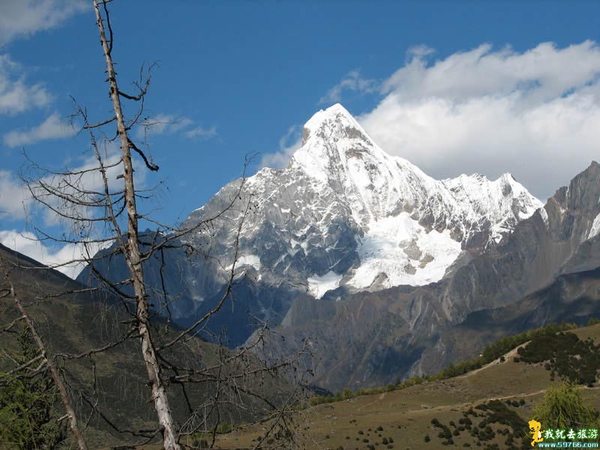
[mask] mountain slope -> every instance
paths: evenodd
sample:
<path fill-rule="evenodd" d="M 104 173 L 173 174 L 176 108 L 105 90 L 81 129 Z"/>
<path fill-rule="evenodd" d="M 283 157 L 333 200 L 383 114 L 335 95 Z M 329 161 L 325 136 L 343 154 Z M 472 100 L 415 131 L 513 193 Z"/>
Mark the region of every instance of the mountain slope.
<path fill-rule="evenodd" d="M 574 178 L 568 187 L 562 188 L 534 215 L 516 225 L 514 232 L 481 254 L 473 254 L 440 282 L 418 287 L 398 287 L 371 293 L 355 293 L 341 302 L 296 301 L 279 329 L 285 338 L 279 346 L 283 354 L 307 338 L 313 342 L 318 359 L 315 363 L 318 384 L 334 390 L 347 386 L 382 385 L 411 374 L 432 373 L 457 360 L 477 354 L 489 339 L 553 321 L 587 321 L 583 313 L 600 315 L 600 294 L 596 268 L 600 267 L 599 254 L 600 237 L 594 234 L 596 217 L 600 214 L 600 165 L 593 163 L 586 170 Z"/>
<path fill-rule="evenodd" d="M 252 177 L 225 185 L 208 203 L 191 214 L 184 225 L 195 232 L 180 238 L 181 249 L 169 248 L 146 263 L 156 305 L 167 299 L 171 316 L 178 324 L 189 324 L 221 299 L 237 253 L 235 277 L 227 312 L 209 325 L 207 336 L 226 333 L 232 346 L 243 343 L 263 321 L 276 325 L 283 338 L 271 342 L 272 356 L 286 355 L 310 342 L 314 355 L 315 383 L 331 390 L 385 384 L 409 375 L 434 372 L 453 361 L 476 354 L 489 338 L 557 318 L 557 313 L 527 320 L 529 297 L 565 277 L 600 268 L 600 167 L 596 162 L 574 178 L 568 187 L 560 188 L 544 207 L 508 174 L 494 181 L 476 175 L 436 181 L 407 161 L 385 154 L 342 106 L 336 105 L 315 115 L 306 123 L 302 144 L 284 170 L 263 169 Z M 119 281 L 125 273 L 122 260 L 108 250 L 100 254 L 93 264 L 107 277 Z M 560 320 L 583 320 L 570 305 L 581 301 L 570 290 L 558 290 L 552 299 L 563 313 Z M 480 332 L 472 332 L 467 326 L 478 311 L 482 313 Z M 512 320 L 496 328 L 492 322 L 499 313 Z M 596 312 L 596 303 L 590 301 L 585 311 Z M 82 280 L 90 275 L 90 269 L 82 274 Z M 486 336 L 485 330 L 496 330 Z"/>
<path fill-rule="evenodd" d="M 214 305 L 222 297 L 235 257 L 238 253 L 230 317 L 211 322 L 209 332 L 222 334 L 225 329 L 233 346 L 244 342 L 262 320 L 274 325 L 281 323 L 293 304 L 304 299 L 342 300 L 355 293 L 381 290 L 400 285 L 420 286 L 439 281 L 474 255 L 495 246 L 522 220 L 531 216 L 541 204 L 508 174 L 492 181 L 478 174 L 446 180 L 435 180 L 404 159 L 390 156 L 377 146 L 352 116 L 339 104 L 315 114 L 305 125 L 302 147 L 294 153 L 288 167 L 278 170 L 264 168 L 240 185 L 241 179 L 226 185 L 205 205 L 192 213 L 183 226 L 195 231 L 177 240 L 183 249 L 170 248 L 146 263 L 156 305 L 163 303 L 166 289 L 172 320 L 186 326 Z M 97 270 L 109 279 L 119 281 L 126 277 L 124 262 L 109 249 L 99 253 L 94 264 Z M 87 283 L 96 283 L 89 267 L 77 279 Z M 190 256 L 183 248 L 195 250 Z M 238 197 L 232 208 L 228 206 Z M 203 226 L 211 218 L 217 219 Z"/>
<path fill-rule="evenodd" d="M 304 426 L 299 438 L 306 448 L 316 449 L 393 448 L 427 449 L 476 447 L 487 448 L 531 448 L 527 421 L 531 419 L 533 408 L 542 401 L 546 389 L 554 384 L 543 364 L 528 364 L 516 361 L 517 350 L 513 349 L 504 356 L 481 368 L 456 377 L 434 381 L 427 381 L 399 390 L 381 388 L 375 393 L 310 407 L 298 413 L 299 421 Z M 227 435 L 222 436 L 218 443 L 221 449 L 247 448 L 265 431 L 266 424 L 252 424 L 238 429 Z M 580 391 L 587 405 L 600 409 L 600 387 L 597 382 L 593 387 L 580 386 Z M 583 340 L 591 338 L 600 345 L 600 323 L 582 328 L 569 330 Z M 446 425 L 452 433 L 444 437 L 439 423 Z M 482 432 L 486 426 L 491 427 L 494 432 Z M 452 443 L 442 443 L 452 438 Z"/>
<path fill-rule="evenodd" d="M 47 347 L 49 355 L 65 354 L 76 355 L 120 341 L 130 328 L 133 316 L 126 311 L 126 302 L 97 291 L 92 291 L 62 274 L 18 253 L 0 245 L 0 290 L 6 287 L 5 273 L 8 273 L 18 295 L 34 322 Z M 135 336 L 106 350 L 79 359 L 57 358 L 57 363 L 64 373 L 82 422 L 90 421 L 85 433 L 90 448 L 131 444 L 145 440 L 144 436 L 152 436 L 157 424 L 139 341 Z M 185 345 L 177 345 L 163 351 L 162 356 L 166 364 L 163 368 L 175 421 L 180 425 L 192 415 L 192 409 L 201 405 L 206 406 L 216 392 L 215 383 L 208 372 L 206 380 L 195 384 L 175 382 L 167 361 L 176 361 L 179 366 L 191 371 L 218 365 L 218 361 L 231 355 L 227 350 L 193 337 L 185 340 Z M 265 411 L 261 403 L 234 390 L 239 403 L 227 403 L 228 390 L 221 391 L 224 405 L 219 408 L 220 421 L 234 423 L 243 420 L 255 420 Z M 276 376 L 249 376 L 251 378 L 237 377 L 235 389 L 243 390 L 247 387 L 275 403 L 290 394 L 290 385 Z M 0 335 L 0 370 L 14 369 L 14 362 L 10 357 L 11 352 L 19 352 L 17 334 L 2 331 Z M 173 338 L 179 330 L 153 318 L 153 338 L 157 346 Z M 2 330 L 20 316 L 9 296 L 0 301 L 0 325 Z M 232 359 L 221 369 L 223 373 L 256 367 L 255 359 L 244 360 Z M 90 402 L 95 404 L 98 412 L 91 415 Z M 152 430 L 135 434 L 130 430 Z"/>

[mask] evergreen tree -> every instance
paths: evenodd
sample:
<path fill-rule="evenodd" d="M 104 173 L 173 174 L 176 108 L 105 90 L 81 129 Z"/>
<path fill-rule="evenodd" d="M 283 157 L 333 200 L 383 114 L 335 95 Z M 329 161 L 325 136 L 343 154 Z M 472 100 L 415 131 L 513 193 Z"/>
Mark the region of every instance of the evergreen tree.
<path fill-rule="evenodd" d="M 39 371 L 34 370 L 35 363 L 20 370 L 0 372 L 0 448 L 39 449 L 52 449 L 65 439 L 65 427 L 58 420 L 58 415 L 55 409 L 58 397 L 57 390 L 48 374 L 45 368 Z M 29 332 L 25 331 L 19 336 L 20 351 L 19 355 L 12 355 L 18 367 L 26 366 L 28 362 L 33 361 L 38 355 L 36 347 Z"/>

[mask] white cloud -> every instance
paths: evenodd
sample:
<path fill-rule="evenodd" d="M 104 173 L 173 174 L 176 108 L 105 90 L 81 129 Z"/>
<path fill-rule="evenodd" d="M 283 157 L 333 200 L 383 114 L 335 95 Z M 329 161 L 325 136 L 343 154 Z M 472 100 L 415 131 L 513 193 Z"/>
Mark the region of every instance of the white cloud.
<path fill-rule="evenodd" d="M 289 127 L 285 135 L 282 136 L 279 140 L 279 151 L 272 153 L 267 153 L 262 156 L 259 166 L 262 168 L 267 167 L 279 169 L 287 166 L 294 152 L 301 147 L 302 142 L 301 135 L 301 127 L 294 125 Z"/>
<path fill-rule="evenodd" d="M 30 36 L 36 32 L 53 28 L 57 26 L 70 17 L 89 8 L 88 2 L 81 0 L 2 0 L 0 3 L 0 45 L 3 45 L 16 38 Z"/>
<path fill-rule="evenodd" d="M 84 268 L 87 260 L 91 259 L 97 251 L 111 244 L 107 243 L 101 245 L 97 243 L 85 242 L 74 244 L 67 244 L 61 247 L 54 249 L 46 245 L 38 239 L 33 233 L 27 232 L 18 232 L 14 230 L 0 231 L 0 243 L 6 246 L 50 267 L 55 268 L 66 275 L 74 279 Z"/>
<path fill-rule="evenodd" d="M 341 101 L 344 91 L 352 91 L 362 93 L 370 93 L 375 92 L 378 88 L 378 83 L 374 80 L 363 78 L 358 70 L 353 70 L 346 74 L 341 81 L 329 90 L 319 101 L 320 104 L 336 103 Z"/>
<path fill-rule="evenodd" d="M 53 98 L 43 85 L 39 84 L 28 85 L 23 77 L 20 65 L 14 62 L 7 54 L 0 55 L 0 114 L 14 115 L 35 108 L 39 108 L 48 105 Z"/>
<path fill-rule="evenodd" d="M 210 127 L 206 128 L 199 126 L 192 129 L 188 130 L 184 132 L 184 136 L 189 139 L 194 139 L 207 140 L 217 136 L 217 131 L 215 126 Z"/>
<path fill-rule="evenodd" d="M 600 59 L 600 51 L 594 42 L 588 41 L 558 50 L 552 43 L 543 43 L 532 49 L 522 53 L 516 53 L 508 47 L 494 52 L 490 45 L 484 44 L 470 51 L 456 53 L 443 60 L 430 65 L 426 59 L 427 54 L 415 53 L 406 65 L 395 72 L 383 85 L 384 92 L 392 92 L 406 100 L 438 97 L 455 100 L 463 100 L 491 95 L 505 95 L 514 92 L 525 93 L 537 101 L 554 98 L 571 90 L 584 86 L 598 75 L 598 63 Z"/>
<path fill-rule="evenodd" d="M 40 181 L 48 187 L 45 188 L 35 179 L 31 181 L 32 189 L 37 198 L 31 204 L 43 212 L 46 225 L 61 225 L 63 229 L 74 228 L 80 232 L 84 231 L 92 236 L 97 234 L 92 228 L 97 227 L 104 227 L 103 222 L 87 222 L 86 219 L 103 216 L 106 212 L 99 202 L 104 199 L 104 183 L 97 159 L 93 155 L 80 162 L 78 166 L 57 174 L 44 174 Z M 110 191 L 114 193 L 121 192 L 123 188 L 121 156 L 117 146 L 112 143 L 103 154 L 103 162 Z M 136 184 L 138 189 L 143 187 L 146 170 L 140 166 L 144 165 L 136 158 L 134 162 L 134 169 L 136 173 Z M 55 210 L 70 217 L 69 219 L 60 216 Z M 50 205 L 55 211 L 45 206 L 41 202 Z M 68 199 L 74 199 L 77 204 Z M 53 193 L 60 192 L 60 196 Z"/>
<path fill-rule="evenodd" d="M 298 143 L 280 151 L 273 153 L 267 153 L 262 156 L 259 166 L 262 168 L 267 167 L 276 169 L 285 168 L 288 164 L 294 152 L 300 147 L 299 141 Z"/>
<path fill-rule="evenodd" d="M 86 222 L 69 221 L 62 219 L 54 212 L 34 200 L 26 184 L 19 181 L 11 172 L 0 170 L 0 219 L 22 219 L 28 213 L 41 214 L 45 222 L 50 228 L 49 234 L 59 236 L 61 240 L 73 242 L 55 242 L 50 239 L 41 242 L 33 233 L 13 230 L 0 231 L 0 243 L 75 278 L 85 265 L 85 261 L 92 257 L 97 251 L 110 245 L 110 240 L 104 243 L 90 242 L 95 237 L 105 236 L 113 230 L 102 221 Z M 54 209 L 75 217 L 92 218 L 105 214 L 103 206 L 94 210 L 84 203 L 100 197 L 94 192 L 103 192 L 104 183 L 100 173 L 96 170 L 98 163 L 94 155 L 76 163 L 71 175 L 59 174 L 54 175 L 41 173 L 43 182 L 52 188 L 58 189 L 67 196 L 78 196 L 84 205 L 73 205 L 56 196 L 49 194 L 35 184 L 35 178 L 31 183 L 32 190 Z M 123 182 L 119 177 L 122 173 L 122 168 L 120 154 L 116 146 L 108 144 L 102 151 L 110 191 L 119 195 Z M 134 162 L 138 188 L 143 188 L 145 181 L 143 163 L 137 159 Z"/>
<path fill-rule="evenodd" d="M 21 182 L 11 172 L 0 170 L 0 220 L 15 220 L 24 218 L 26 213 L 41 214 L 45 222 L 51 229 L 50 234 L 59 236 L 61 240 L 73 242 L 55 242 L 50 239 L 41 242 L 32 232 L 19 232 L 15 230 L 0 231 L 0 243 L 58 270 L 74 279 L 84 267 L 86 263 L 99 249 L 109 246 L 110 240 L 104 243 L 90 242 L 95 237 L 103 236 L 111 232 L 103 221 L 86 223 L 63 220 L 54 212 L 34 200 L 26 184 Z M 82 202 L 91 201 L 99 197 L 93 192 L 103 192 L 104 185 L 101 175 L 93 169 L 97 168 L 98 164 L 94 156 L 90 156 L 72 169 L 73 175 L 43 175 L 42 181 L 49 186 L 60 190 L 67 196 L 78 196 Z M 31 189 L 56 210 L 64 212 L 76 217 L 97 217 L 105 212 L 101 206 L 96 212 L 84 205 L 75 206 L 58 197 L 49 195 L 36 185 L 34 179 L 31 183 Z M 108 145 L 103 151 L 103 161 L 111 192 L 118 192 L 122 187 L 122 179 L 117 178 L 122 172 L 118 148 Z M 144 187 L 144 171 L 137 160 L 134 164 L 138 178 L 138 187 Z M 78 186 L 78 191 L 72 186 Z"/>
<path fill-rule="evenodd" d="M 71 16 L 90 8 L 89 2 L 82 0 L 0 0 L 0 47 L 17 38 L 30 36 L 39 31 L 51 29 L 58 26 Z M 52 96 L 42 83 L 27 84 L 21 66 L 13 61 L 8 54 L 0 54 L 0 114 L 14 115 L 36 108 L 44 107 L 52 101 Z"/>
<path fill-rule="evenodd" d="M 10 171 L 0 170 L 0 218 L 12 220 L 22 219 L 26 215 L 26 211 L 31 200 L 30 192 L 26 188 Z"/>
<path fill-rule="evenodd" d="M 406 158 L 435 177 L 449 177 L 464 172 L 480 172 L 492 177 L 508 170 L 537 196 L 544 197 L 552 194 L 556 188 L 567 183 L 574 175 L 600 156 L 600 48 L 594 42 L 586 42 L 559 49 L 550 43 L 543 43 L 530 50 L 520 53 L 507 48 L 495 51 L 488 44 L 433 62 L 426 60 L 431 50 L 411 52 L 407 63 L 381 85 L 382 99 L 375 109 L 361 116 L 359 120 L 377 143 L 387 152 Z"/>
<path fill-rule="evenodd" d="M 144 140 L 153 135 L 172 134 L 181 133 L 186 139 L 196 139 L 207 140 L 217 136 L 217 130 L 215 126 L 207 127 L 197 126 L 193 120 L 187 117 L 167 114 L 158 114 L 158 115 L 145 119 L 137 130 L 137 137 Z"/>
<path fill-rule="evenodd" d="M 12 148 L 15 147 L 33 144 L 45 140 L 60 139 L 73 136 L 77 131 L 71 123 L 65 121 L 55 112 L 39 125 L 26 131 L 12 131 L 3 135 L 3 140 L 5 145 Z"/>
<path fill-rule="evenodd" d="M 103 178 L 97 169 L 99 166 L 95 156 L 91 155 L 57 174 L 53 174 L 37 167 L 31 167 L 25 170 L 25 181 L 18 178 L 10 171 L 0 170 L 0 219 L 7 220 L 19 220 L 41 212 L 47 225 L 62 225 L 65 229 L 74 224 L 62 219 L 53 211 L 32 197 L 31 190 L 37 198 L 49 205 L 54 209 L 75 217 L 85 218 L 104 213 L 104 208 L 93 208 L 85 205 L 99 199 L 104 189 Z M 115 145 L 109 144 L 103 152 L 103 163 L 106 169 L 106 174 L 111 192 L 119 192 L 122 188 L 123 181 L 119 177 L 122 172 L 120 153 Z M 137 174 L 136 181 L 138 188 L 144 187 L 146 169 L 140 166 L 144 164 L 135 158 L 134 165 Z M 41 187 L 40 181 L 50 189 L 65 194 L 62 198 Z M 77 199 L 83 204 L 76 206 L 65 200 L 69 196 Z"/>
<path fill-rule="evenodd" d="M 192 125 L 193 121 L 188 118 L 165 114 L 159 114 L 157 115 L 146 119 L 139 125 L 141 125 L 137 130 L 137 134 L 138 138 L 144 138 L 152 135 L 169 134 L 175 133 Z"/>

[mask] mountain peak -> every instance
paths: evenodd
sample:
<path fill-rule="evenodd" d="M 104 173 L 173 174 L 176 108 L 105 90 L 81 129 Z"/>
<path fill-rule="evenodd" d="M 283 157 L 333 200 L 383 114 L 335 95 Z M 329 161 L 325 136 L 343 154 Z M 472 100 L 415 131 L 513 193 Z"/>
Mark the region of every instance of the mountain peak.
<path fill-rule="evenodd" d="M 354 172 L 361 169 L 368 162 L 379 166 L 383 160 L 390 159 L 372 140 L 358 122 L 354 118 L 340 103 L 331 106 L 314 114 L 305 124 L 302 145 L 292 156 L 291 167 L 297 167 L 313 178 L 325 182 L 332 179 L 339 180 L 342 173 Z M 359 161 L 359 167 L 355 167 Z"/>
<path fill-rule="evenodd" d="M 314 114 L 305 124 L 302 145 L 305 145 L 311 138 L 318 137 L 328 140 L 334 139 L 335 140 L 346 137 L 359 137 L 365 140 L 371 141 L 364 130 L 348 110 L 342 104 L 337 103 L 324 110 L 321 110 Z"/>
<path fill-rule="evenodd" d="M 325 123 L 332 121 L 355 122 L 355 120 L 349 111 L 344 106 L 339 103 L 337 103 L 325 109 L 320 110 L 313 115 L 306 123 L 304 127 L 312 130 L 320 128 Z"/>

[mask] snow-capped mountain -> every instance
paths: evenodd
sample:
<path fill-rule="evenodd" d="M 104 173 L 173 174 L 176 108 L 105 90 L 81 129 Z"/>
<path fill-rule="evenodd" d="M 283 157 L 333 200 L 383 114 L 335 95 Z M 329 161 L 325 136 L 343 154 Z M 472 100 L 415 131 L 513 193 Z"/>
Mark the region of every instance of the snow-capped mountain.
<path fill-rule="evenodd" d="M 331 389 L 388 383 L 410 374 L 431 373 L 456 360 L 478 353 L 486 339 L 556 320 L 579 320 L 599 310 L 598 294 L 600 262 L 600 165 L 593 163 L 543 205 L 508 174 L 491 181 L 480 175 L 462 175 L 453 179 L 435 180 L 406 160 L 386 154 L 342 106 L 335 105 L 314 115 L 306 124 L 302 144 L 284 169 L 264 168 L 251 177 L 225 185 L 208 203 L 191 213 L 184 225 L 194 232 L 177 240 L 145 262 L 145 276 L 154 308 L 181 326 L 192 324 L 230 293 L 226 306 L 199 330 L 204 337 L 220 342 L 225 329 L 230 347 L 246 343 L 263 321 L 279 328 L 275 339 L 268 341 L 274 355 L 288 355 L 310 343 L 315 359 L 315 383 Z M 96 285 L 95 271 L 116 282 L 129 278 L 122 257 L 108 249 L 99 253 L 78 279 Z M 151 232 L 147 239 L 148 243 L 164 238 Z M 232 273 L 235 279 L 230 291 L 226 285 Z"/>
<path fill-rule="evenodd" d="M 566 322 L 585 324 L 592 318 L 600 317 L 600 164 L 593 162 L 588 168 L 573 178 L 568 186 L 563 187 L 529 218 L 519 222 L 501 242 L 465 259 L 462 264 L 438 282 L 423 286 L 401 286 L 374 292 L 359 292 L 346 295 L 343 302 L 315 301 L 309 298 L 299 299 L 293 303 L 277 331 L 276 338 L 268 342 L 274 355 L 285 355 L 304 347 L 307 338 L 317 359 L 312 367 L 315 373 L 315 383 L 334 391 L 349 387 L 386 384 L 410 375 L 435 373 L 452 363 L 477 356 L 486 344 L 499 338 L 551 323 Z"/>
<path fill-rule="evenodd" d="M 532 215 L 541 204 L 508 174 L 492 181 L 480 175 L 463 175 L 449 180 L 435 180 L 404 159 L 390 156 L 377 146 L 360 125 L 340 104 L 315 114 L 305 125 L 302 145 L 293 155 L 285 169 L 264 168 L 251 177 L 227 184 L 206 204 L 192 213 L 182 225 L 194 231 L 180 239 L 183 246 L 172 245 L 146 262 L 145 272 L 156 307 L 182 326 L 192 323 L 222 297 L 235 261 L 236 282 L 233 292 L 236 306 L 225 316 L 212 319 L 211 330 L 227 328 L 232 346 L 244 342 L 257 326 L 257 319 L 279 325 L 297 298 L 344 300 L 351 293 L 379 290 L 401 285 L 419 286 L 438 281 L 473 256 L 495 246 L 522 220 Z M 94 262 L 95 269 L 109 279 L 120 281 L 128 278 L 124 262 L 109 249 L 99 253 Z M 78 276 L 79 281 L 98 284 L 89 267 Z"/>
<path fill-rule="evenodd" d="M 276 284 L 289 283 L 317 298 L 343 285 L 347 291 L 374 290 L 401 285 L 423 285 L 440 280 L 464 250 L 476 251 L 501 240 L 519 221 L 531 216 L 542 204 L 508 174 L 492 181 L 480 175 L 462 176 L 453 179 L 435 180 L 404 159 L 391 156 L 379 148 L 344 107 L 338 104 L 315 114 L 305 125 L 302 146 L 293 155 L 287 168 L 278 170 L 265 168 L 246 180 L 243 198 L 254 205 L 241 230 L 239 269 L 251 268 L 262 281 Z M 223 188 L 213 200 L 190 216 L 186 225 L 191 226 L 218 212 L 239 187 L 238 181 Z M 230 216 L 224 230 L 218 230 L 214 237 L 222 240 L 217 254 L 232 259 L 226 248 L 231 248 L 236 224 L 240 223 L 244 201 L 236 215 Z"/>

